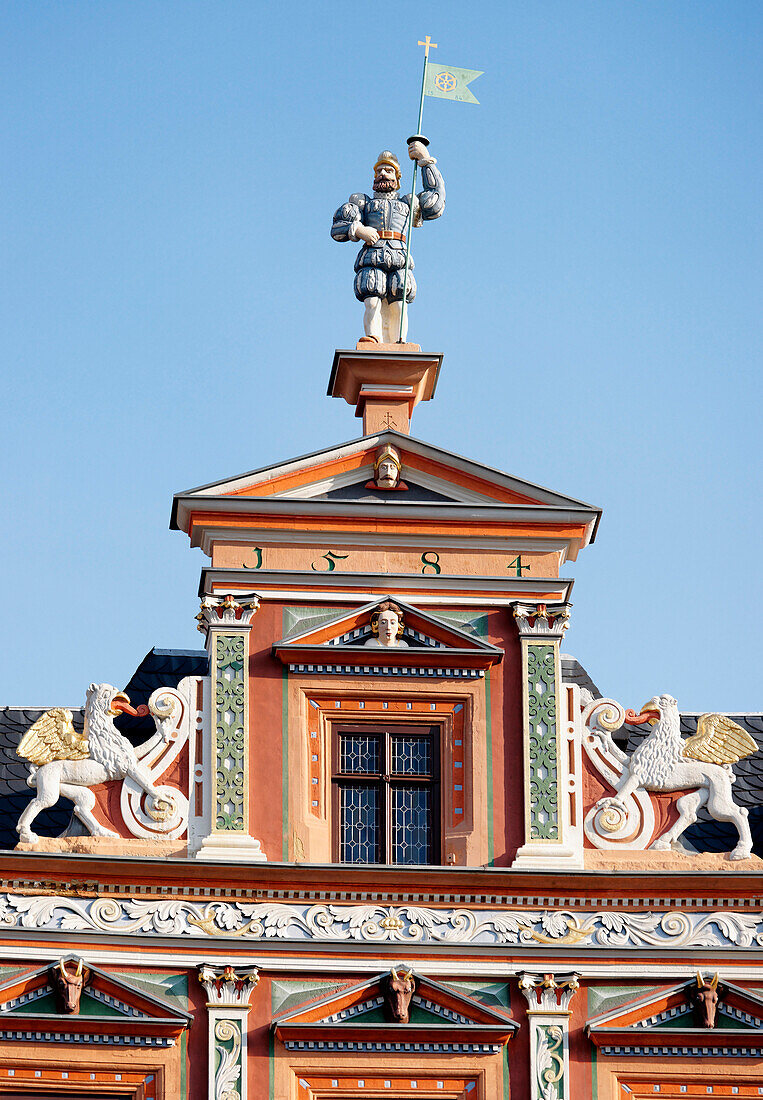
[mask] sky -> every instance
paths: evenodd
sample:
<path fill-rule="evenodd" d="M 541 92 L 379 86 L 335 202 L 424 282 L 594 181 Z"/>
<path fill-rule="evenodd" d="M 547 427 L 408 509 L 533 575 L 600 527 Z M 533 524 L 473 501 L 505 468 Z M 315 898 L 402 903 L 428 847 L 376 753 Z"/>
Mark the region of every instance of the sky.
<path fill-rule="evenodd" d="M 329 239 L 332 212 L 353 192 L 368 189 L 373 161 L 384 146 L 404 157 L 406 136 L 415 131 L 423 35 L 431 34 L 436 62 L 485 71 L 472 87 L 480 106 L 426 99 L 423 126 L 447 183 L 446 213 L 414 238 L 418 295 L 410 314 L 409 338 L 445 356 L 436 400 L 415 410 L 414 436 L 604 509 L 597 540 L 562 572 L 574 578 L 572 623 L 563 647 L 580 659 L 604 694 L 636 707 L 657 692 L 671 692 L 685 711 L 763 711 L 760 554 L 761 486 L 761 50 L 763 7 L 757 0 L 514 0 L 383 5 L 222 0 L 6 0 L 0 6 L 2 329 L 5 658 L 0 669 L 0 700 L 9 705 L 81 705 L 91 679 L 123 686 L 149 648 L 201 648 L 195 620 L 201 552 L 168 527 L 172 493 L 357 437 L 359 424 L 348 404 L 325 397 L 334 348 L 351 346 L 362 333 L 362 309 L 352 294 L 353 247 Z"/>

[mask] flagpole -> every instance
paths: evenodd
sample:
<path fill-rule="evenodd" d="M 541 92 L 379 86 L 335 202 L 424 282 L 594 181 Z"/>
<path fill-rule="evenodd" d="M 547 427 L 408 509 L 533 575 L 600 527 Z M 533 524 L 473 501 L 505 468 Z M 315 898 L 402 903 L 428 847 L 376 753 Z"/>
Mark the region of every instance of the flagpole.
<path fill-rule="evenodd" d="M 402 304 L 398 342 L 402 344 L 407 306 L 407 289 L 410 264 L 411 242 L 416 194 L 415 190 L 418 166 L 418 162 L 413 160 L 413 170 L 410 207 L 408 221 Z M 425 47 L 419 108 L 416 135 L 421 135 L 423 111 L 429 48 L 437 48 L 437 44 L 431 42 L 430 36 L 426 35 L 424 41 L 419 40 L 418 45 Z"/>

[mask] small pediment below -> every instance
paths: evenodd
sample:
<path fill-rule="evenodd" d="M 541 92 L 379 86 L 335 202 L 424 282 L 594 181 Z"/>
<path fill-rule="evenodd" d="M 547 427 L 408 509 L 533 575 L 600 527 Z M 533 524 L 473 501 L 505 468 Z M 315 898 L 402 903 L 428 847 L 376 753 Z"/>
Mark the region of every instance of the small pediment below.
<path fill-rule="evenodd" d="M 384 1050 L 425 1052 L 496 1053 L 509 1041 L 518 1026 L 509 1016 L 439 983 L 410 972 L 402 974 L 402 978 L 414 991 L 401 1001 L 390 994 L 390 973 L 386 972 L 319 1001 L 299 1007 L 273 1020 L 275 1033 L 288 1049 L 331 1050 L 351 1049 L 378 1052 Z M 403 1005 L 407 1016 L 404 1022 L 392 1018 Z"/>
<path fill-rule="evenodd" d="M 300 633 L 293 634 L 275 644 L 274 653 L 293 672 L 341 672 L 345 674 L 440 675 L 459 677 L 484 675 L 484 671 L 502 659 L 503 651 L 469 632 L 393 597 L 383 597 L 370 603 L 325 620 Z M 381 616 L 391 611 L 398 622 L 393 644 L 385 644 Z"/>
<path fill-rule="evenodd" d="M 138 1046 L 171 1046 L 191 1021 L 190 1015 L 178 1007 L 73 956 L 69 956 L 38 969 L 22 971 L 4 982 L 0 989 L 0 1039 L 20 1038 L 27 1029 L 55 1033 L 57 1042 L 108 1042 Z M 60 993 L 53 974 L 62 964 L 64 971 L 75 984 L 81 978 L 79 996 L 75 998 L 76 1010 L 64 1011 Z"/>
<path fill-rule="evenodd" d="M 589 1019 L 585 1028 L 594 1044 L 606 1054 L 627 1047 L 631 1053 L 656 1055 L 671 1051 L 674 1046 L 700 1053 L 711 1048 L 720 1053 L 763 1052 L 763 999 L 757 994 L 732 984 L 718 981 L 704 990 L 704 995 L 709 996 L 711 1009 L 709 1014 L 702 1009 L 697 977 L 622 1005 L 616 1009 Z"/>

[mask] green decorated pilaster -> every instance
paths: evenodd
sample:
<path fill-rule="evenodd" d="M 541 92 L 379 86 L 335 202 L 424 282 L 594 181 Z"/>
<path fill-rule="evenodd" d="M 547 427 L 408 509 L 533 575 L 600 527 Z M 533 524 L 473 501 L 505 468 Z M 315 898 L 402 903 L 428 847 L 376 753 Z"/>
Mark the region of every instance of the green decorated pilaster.
<path fill-rule="evenodd" d="M 530 1100 L 570 1100 L 571 1092 L 569 1069 L 569 1006 L 575 992 L 579 987 L 579 975 L 573 972 L 561 974 L 524 972 L 519 974 L 519 987 L 528 1002 L 527 1016 L 530 1027 Z"/>
<path fill-rule="evenodd" d="M 557 869 L 583 866 L 582 837 L 579 823 L 573 823 L 571 811 L 574 783 L 569 764 L 571 754 L 568 747 L 575 733 L 563 710 L 560 647 L 570 616 L 568 604 L 518 604 L 512 607 L 521 642 L 523 717 L 524 808 L 525 836 L 512 867 L 528 869 Z"/>
<path fill-rule="evenodd" d="M 249 862 L 266 860 L 259 840 L 252 838 L 249 829 L 250 763 L 250 735 L 248 693 L 249 636 L 251 621 L 259 606 L 259 599 L 252 595 L 243 603 L 228 595 L 220 599 L 204 597 L 198 617 L 200 630 L 205 633 L 207 649 L 210 655 L 211 713 L 208 763 L 205 767 L 205 794 L 209 809 L 210 833 L 202 840 L 197 859 Z"/>
<path fill-rule="evenodd" d="M 247 1018 L 251 1007 L 249 998 L 259 981 L 258 968 L 242 969 L 226 966 L 202 965 L 199 969 L 199 980 L 204 987 L 207 995 L 208 1025 L 208 1100 L 247 1100 Z"/>

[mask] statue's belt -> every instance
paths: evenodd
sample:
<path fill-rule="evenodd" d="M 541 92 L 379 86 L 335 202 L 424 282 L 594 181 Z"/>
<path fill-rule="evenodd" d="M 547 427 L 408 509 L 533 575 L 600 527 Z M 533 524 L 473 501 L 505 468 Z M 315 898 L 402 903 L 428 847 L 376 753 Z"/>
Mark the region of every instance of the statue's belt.
<path fill-rule="evenodd" d="M 390 230 L 382 229 L 377 231 L 380 240 L 397 240 L 405 244 L 406 240 L 405 235 L 399 232 Z"/>

